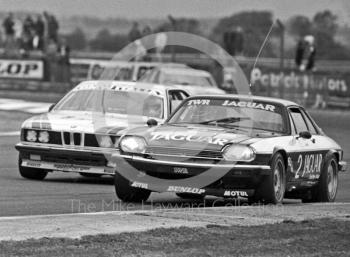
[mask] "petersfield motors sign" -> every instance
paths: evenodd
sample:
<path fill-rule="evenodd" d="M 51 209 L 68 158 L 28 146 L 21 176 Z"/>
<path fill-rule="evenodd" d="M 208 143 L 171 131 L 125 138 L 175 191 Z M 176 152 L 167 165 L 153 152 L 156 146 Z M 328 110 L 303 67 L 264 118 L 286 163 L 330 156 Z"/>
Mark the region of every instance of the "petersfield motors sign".
<path fill-rule="evenodd" d="M 18 60 L 4 59 L 0 59 L 0 78 L 5 78 L 28 79 L 43 79 L 44 75 L 44 65 L 42 60 Z"/>
<path fill-rule="evenodd" d="M 326 89 L 330 95 L 335 95 L 343 97 L 350 97 L 350 91 L 348 87 L 350 79 L 350 73 L 336 74 L 324 74 L 319 72 L 311 73 L 304 73 L 296 72 L 292 70 L 284 70 L 284 71 L 269 69 L 255 68 L 250 75 L 252 85 L 275 88 L 282 86 L 286 89 L 291 89 L 293 88 L 307 90 L 308 88 L 315 89 Z"/>

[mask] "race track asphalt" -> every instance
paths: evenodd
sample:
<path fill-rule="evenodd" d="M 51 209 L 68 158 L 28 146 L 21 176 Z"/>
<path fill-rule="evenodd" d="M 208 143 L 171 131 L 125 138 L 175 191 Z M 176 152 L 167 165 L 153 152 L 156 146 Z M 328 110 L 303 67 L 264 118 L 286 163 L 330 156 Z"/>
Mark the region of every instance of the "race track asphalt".
<path fill-rule="evenodd" d="M 98 179 L 81 177 L 79 174 L 61 173 L 56 172 L 48 175 L 44 181 L 32 181 L 21 178 L 18 172 L 17 163 L 17 152 L 14 148 L 15 143 L 18 142 L 18 136 L 0 136 L 0 216 L 33 215 L 91 212 L 146 209 L 176 207 L 188 207 L 190 203 L 192 206 L 201 205 L 211 206 L 215 203 L 225 205 L 226 201 L 216 202 L 212 199 L 204 203 L 188 202 L 179 199 L 173 194 L 167 193 L 161 194 L 153 193 L 150 199 L 145 205 L 137 204 L 123 204 L 116 197 L 114 192 L 113 181 L 110 177 L 105 177 Z M 345 153 L 345 159 L 350 163 L 350 112 L 336 111 L 312 111 L 311 114 L 326 133 L 342 145 Z M 0 112 L 0 132 L 17 131 L 21 122 L 30 115 L 16 112 Z M 340 174 L 340 185 L 337 198 L 337 202 L 350 202 L 350 172 Z M 289 204 L 293 204 L 293 201 L 285 201 Z"/>

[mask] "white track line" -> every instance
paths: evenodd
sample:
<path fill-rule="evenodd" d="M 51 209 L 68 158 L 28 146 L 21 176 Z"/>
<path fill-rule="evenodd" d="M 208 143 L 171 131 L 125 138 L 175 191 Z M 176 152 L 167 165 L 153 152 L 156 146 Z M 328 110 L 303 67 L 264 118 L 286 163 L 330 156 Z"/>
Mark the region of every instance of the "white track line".
<path fill-rule="evenodd" d="M 0 132 L 0 137 L 9 136 L 19 136 L 20 135 L 20 131 L 11 131 L 9 132 Z"/>
<path fill-rule="evenodd" d="M 34 102 L 22 100 L 14 99 L 0 99 L 0 110 L 5 111 L 18 111 L 36 114 L 36 113 L 40 113 L 47 112 L 49 107 L 52 104 L 50 103 L 38 102 Z"/>

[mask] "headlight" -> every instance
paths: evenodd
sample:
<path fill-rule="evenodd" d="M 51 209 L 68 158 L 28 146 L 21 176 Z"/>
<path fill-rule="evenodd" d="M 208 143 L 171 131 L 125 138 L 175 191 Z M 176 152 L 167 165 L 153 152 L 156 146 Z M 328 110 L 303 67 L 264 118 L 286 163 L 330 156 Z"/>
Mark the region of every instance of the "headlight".
<path fill-rule="evenodd" d="M 49 141 L 49 133 L 46 131 L 40 131 L 39 134 L 38 140 L 43 143 L 48 143 Z"/>
<path fill-rule="evenodd" d="M 120 149 L 124 152 L 135 153 L 144 153 L 147 145 L 145 140 L 141 137 L 131 136 L 127 136 L 123 138 L 122 138 L 119 145 L 120 145 Z"/>
<path fill-rule="evenodd" d="M 37 139 L 37 132 L 33 130 L 28 130 L 26 136 L 26 140 L 31 142 L 35 142 Z"/>
<path fill-rule="evenodd" d="M 225 160 L 230 161 L 244 161 L 248 162 L 254 160 L 255 156 L 255 153 L 251 147 L 243 145 L 237 145 L 233 144 L 224 148 L 223 152 L 223 156 Z"/>

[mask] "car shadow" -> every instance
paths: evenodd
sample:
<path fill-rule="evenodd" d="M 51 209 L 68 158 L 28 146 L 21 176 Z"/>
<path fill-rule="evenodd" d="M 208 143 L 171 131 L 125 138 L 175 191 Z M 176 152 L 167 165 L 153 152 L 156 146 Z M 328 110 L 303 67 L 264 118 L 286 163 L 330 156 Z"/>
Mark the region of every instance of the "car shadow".
<path fill-rule="evenodd" d="M 41 182 L 46 183 L 62 183 L 81 184 L 87 184 L 106 185 L 114 185 L 114 181 L 113 177 L 109 176 L 104 176 L 95 178 L 93 177 L 85 177 L 78 175 L 76 175 L 68 177 L 64 176 L 65 177 L 50 177 L 50 173 L 47 178 L 46 178 Z"/>
<path fill-rule="evenodd" d="M 255 206 L 263 206 L 268 204 L 258 203 L 250 203 L 247 198 L 223 198 L 211 196 L 208 196 L 202 200 L 184 199 L 175 196 L 171 200 L 165 199 L 157 199 L 153 200 L 153 199 L 147 201 L 141 204 L 146 206 L 150 206 L 150 207 L 154 206 L 166 209 L 167 208 L 171 209 L 182 208 L 197 208 L 222 207 L 232 207 Z M 287 205 L 296 204 L 300 203 L 300 200 L 285 199 L 282 205 Z"/>

